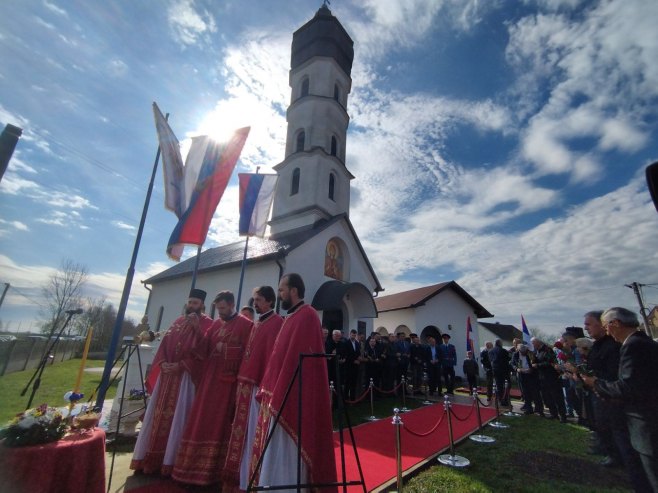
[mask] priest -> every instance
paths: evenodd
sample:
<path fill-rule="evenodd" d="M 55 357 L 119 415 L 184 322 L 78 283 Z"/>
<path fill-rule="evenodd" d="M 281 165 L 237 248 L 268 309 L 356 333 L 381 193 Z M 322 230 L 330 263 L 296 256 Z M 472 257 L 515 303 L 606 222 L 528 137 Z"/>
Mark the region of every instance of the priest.
<path fill-rule="evenodd" d="M 252 329 L 252 321 L 236 312 L 234 296 L 231 291 L 221 291 L 213 301 L 220 318 L 213 323 L 206 337 L 194 351 L 205 364 L 197 392 L 176 458 L 172 477 L 180 482 L 198 485 L 209 485 L 220 481 L 220 474 L 225 460 L 234 412 L 238 370 Z"/>
<path fill-rule="evenodd" d="M 184 315 L 176 319 L 162 340 L 153 361 L 149 377 L 151 397 L 135 447 L 130 469 L 146 473 L 159 473 L 166 476 L 170 475 L 188 414 L 192 404 L 200 375 L 199 360 L 195 357 L 193 349 L 201 344 L 205 334 L 212 324 L 212 319 L 204 314 L 205 291 L 198 289 L 192 289 L 187 302 Z"/>
<path fill-rule="evenodd" d="M 246 491 L 248 487 L 252 448 L 261 404 L 254 398 L 259 389 L 275 343 L 284 319 L 274 311 L 276 297 L 274 289 L 270 286 L 261 286 L 253 290 L 253 303 L 258 319 L 253 329 L 239 370 L 235 411 L 226 461 L 224 468 L 222 489 L 224 493 L 231 491 Z"/>
<path fill-rule="evenodd" d="M 261 406 L 254 444 L 252 467 L 257 474 L 255 478 L 260 486 L 307 485 L 312 483 L 311 491 L 336 492 L 336 486 L 320 487 L 319 485 L 336 483 L 336 469 L 333 443 L 331 410 L 326 361 L 322 358 L 305 358 L 298 373 L 300 354 L 324 354 L 324 348 L 320 321 L 315 310 L 304 302 L 305 286 L 300 275 L 292 273 L 282 277 L 278 288 L 281 305 L 288 312 L 275 344 L 257 396 Z M 301 460 L 298 465 L 298 444 L 301 444 Z M 272 436 L 270 443 L 265 447 L 267 437 L 271 432 Z M 301 404 L 301 431 L 298 425 Z M 257 465 L 262 457 L 262 466 L 258 472 Z M 299 382 L 302 382 L 300 403 Z M 296 487 L 285 491 L 297 491 Z"/>

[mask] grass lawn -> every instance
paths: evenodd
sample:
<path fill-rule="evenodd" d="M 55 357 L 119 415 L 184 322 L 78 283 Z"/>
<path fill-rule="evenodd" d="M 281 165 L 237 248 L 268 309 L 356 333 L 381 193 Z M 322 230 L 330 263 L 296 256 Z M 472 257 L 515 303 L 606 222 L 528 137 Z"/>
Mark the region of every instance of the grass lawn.
<path fill-rule="evenodd" d="M 68 361 L 56 363 L 46 367 L 43 373 L 40 386 L 36 393 L 32 403 L 32 408 L 46 402 L 49 406 L 62 407 L 66 405 L 63 395 L 74 386 L 80 365 L 81 359 L 73 359 Z M 4 426 L 12 417 L 24 410 L 32 390 L 32 385 L 24 396 L 19 395 L 34 373 L 35 369 L 24 371 L 11 373 L 0 377 L 0 427 Z M 84 372 L 82 379 L 81 391 L 85 396 L 82 402 L 86 402 L 100 382 L 102 373 L 94 373 Z M 104 368 L 105 362 L 101 360 L 87 360 L 86 368 Z M 116 392 L 116 384 L 108 388 L 107 399 L 113 398 Z"/>
<path fill-rule="evenodd" d="M 455 454 L 468 458 L 472 464 L 464 469 L 449 468 L 437 462 L 405 483 L 404 493 L 453 492 L 504 492 L 553 493 L 557 491 L 564 493 L 627 492 L 631 490 L 623 469 L 607 469 L 597 464 L 601 457 L 587 454 L 589 443 L 589 430 L 574 424 L 561 424 L 555 420 L 546 420 L 535 415 L 519 417 L 502 417 L 501 421 L 508 423 L 510 428 L 502 430 L 486 427 L 483 433 L 496 439 L 493 444 L 482 444 L 467 440 L 456 446 Z"/>

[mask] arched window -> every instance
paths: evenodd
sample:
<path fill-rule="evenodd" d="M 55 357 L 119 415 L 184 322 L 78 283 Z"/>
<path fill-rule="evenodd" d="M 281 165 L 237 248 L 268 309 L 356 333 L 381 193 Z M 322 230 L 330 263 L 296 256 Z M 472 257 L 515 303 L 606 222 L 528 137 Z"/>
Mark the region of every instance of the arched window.
<path fill-rule="evenodd" d="M 335 190 L 335 177 L 333 173 L 330 173 L 329 180 L 329 188 L 328 195 L 329 199 L 334 200 L 335 200 L 334 196 Z"/>
<path fill-rule="evenodd" d="M 292 175 L 291 191 L 290 195 L 294 195 L 298 193 L 299 192 L 300 174 L 300 170 L 299 168 L 295 168 Z"/>
<path fill-rule="evenodd" d="M 330 153 L 332 156 L 336 156 L 337 154 L 337 140 L 335 136 L 332 136 L 331 141 L 331 148 Z"/>
<path fill-rule="evenodd" d="M 339 84 L 335 84 L 334 89 L 334 100 L 340 102 L 340 89 L 338 85 Z"/>
<path fill-rule="evenodd" d="M 305 131 L 303 130 L 298 133 L 296 141 L 296 152 L 300 152 L 304 151 L 305 143 Z"/>
<path fill-rule="evenodd" d="M 300 97 L 304 97 L 309 95 L 309 84 L 310 86 L 309 78 L 305 78 L 302 82 L 301 88 Z"/>

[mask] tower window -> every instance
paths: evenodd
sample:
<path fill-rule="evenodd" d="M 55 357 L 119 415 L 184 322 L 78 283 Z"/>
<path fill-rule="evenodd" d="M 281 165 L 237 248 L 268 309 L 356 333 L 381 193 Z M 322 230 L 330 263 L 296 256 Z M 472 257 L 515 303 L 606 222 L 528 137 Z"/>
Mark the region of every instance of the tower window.
<path fill-rule="evenodd" d="M 309 83 L 309 78 L 305 78 L 302 82 L 301 88 L 300 97 L 304 97 L 309 95 L 309 87 L 310 81 Z"/>
<path fill-rule="evenodd" d="M 295 168 L 292 175 L 291 191 L 290 195 L 294 195 L 298 193 L 299 191 L 300 174 L 300 170 L 299 168 Z"/>
<path fill-rule="evenodd" d="M 337 140 L 335 136 L 332 136 L 331 141 L 331 148 L 330 153 L 332 156 L 336 156 L 337 154 Z"/>
<path fill-rule="evenodd" d="M 340 102 L 340 89 L 337 83 L 334 86 L 334 100 Z"/>
<path fill-rule="evenodd" d="M 305 131 L 303 130 L 298 133 L 296 141 L 296 152 L 300 152 L 304 151 L 305 143 Z"/>
<path fill-rule="evenodd" d="M 335 190 L 335 177 L 333 173 L 332 172 L 329 176 L 329 190 L 328 195 L 329 199 L 334 200 L 335 200 L 334 196 Z"/>

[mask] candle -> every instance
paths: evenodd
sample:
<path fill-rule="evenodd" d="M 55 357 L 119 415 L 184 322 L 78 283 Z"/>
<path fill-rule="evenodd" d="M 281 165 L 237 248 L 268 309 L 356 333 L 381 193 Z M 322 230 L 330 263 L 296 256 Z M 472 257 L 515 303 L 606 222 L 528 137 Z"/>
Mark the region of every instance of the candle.
<path fill-rule="evenodd" d="M 76 382 L 73 393 L 79 393 L 82 376 L 85 366 L 90 345 L 93 329 L 91 326 L 88 331 L 85 343 L 84 349 Z"/>

